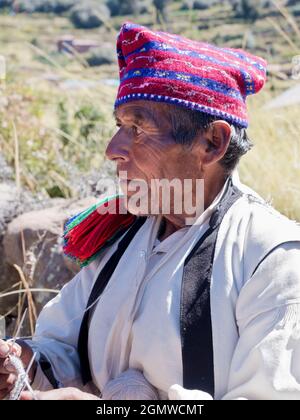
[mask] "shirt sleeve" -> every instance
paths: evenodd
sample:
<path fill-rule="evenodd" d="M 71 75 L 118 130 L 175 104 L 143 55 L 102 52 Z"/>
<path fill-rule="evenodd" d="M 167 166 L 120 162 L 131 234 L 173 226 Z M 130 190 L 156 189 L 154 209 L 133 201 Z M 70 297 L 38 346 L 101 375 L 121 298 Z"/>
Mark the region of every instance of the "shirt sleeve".
<path fill-rule="evenodd" d="M 82 319 L 91 290 L 97 269 L 96 261 L 82 269 L 72 280 L 63 287 L 59 294 L 46 305 L 41 312 L 37 321 L 35 334 L 32 340 L 25 341 L 37 354 L 38 365 L 33 383 L 33 388 L 46 391 L 55 387 L 74 386 L 86 390 L 83 386 L 81 380 L 79 359 L 77 351 L 77 342 Z"/>
<path fill-rule="evenodd" d="M 236 320 L 239 333 L 239 337 L 231 364 L 228 386 L 228 392 L 221 398 L 226 400 L 239 399 L 255 400 L 300 399 L 300 260 L 300 242 L 289 242 L 281 245 L 274 249 L 261 263 L 253 275 L 243 287 L 240 292 L 236 307 Z"/>

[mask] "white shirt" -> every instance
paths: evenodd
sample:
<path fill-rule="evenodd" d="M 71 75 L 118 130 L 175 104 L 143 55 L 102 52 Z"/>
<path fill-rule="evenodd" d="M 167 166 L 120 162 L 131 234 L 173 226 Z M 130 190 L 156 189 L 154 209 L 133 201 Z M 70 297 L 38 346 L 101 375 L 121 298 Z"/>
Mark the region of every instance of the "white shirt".
<path fill-rule="evenodd" d="M 246 199 L 241 199 L 227 214 L 222 222 L 217 240 L 211 290 L 211 301 L 216 399 L 300 397 L 300 373 L 294 361 L 300 349 L 300 342 L 288 340 L 299 330 L 300 276 L 299 270 L 300 240 L 299 229 L 261 208 L 256 203 L 249 204 Z M 160 222 L 159 218 L 149 217 L 133 239 L 119 263 L 97 305 L 91 320 L 89 336 L 89 357 L 94 384 L 101 390 L 106 383 L 130 367 L 140 369 L 148 381 L 158 389 L 161 398 L 167 397 L 170 386 L 182 383 L 182 366 L 179 327 L 179 310 L 183 263 L 199 237 L 206 231 L 209 216 L 220 197 L 199 218 L 197 229 L 191 227 L 178 231 L 153 248 Z M 80 373 L 78 356 L 76 349 L 79 329 L 86 304 L 95 279 L 116 248 L 117 242 L 101 256 L 78 274 L 43 310 L 38 320 L 36 334 L 31 345 L 44 353 L 52 364 L 55 375 L 64 386 L 80 386 Z M 36 374 L 35 388 L 46 389 L 49 385 L 40 370 Z M 257 264 L 268 252 L 276 247 L 264 260 L 254 276 L 249 276 Z M 272 297 L 279 295 L 278 303 L 272 305 Z M 265 343 L 267 348 L 262 352 L 259 347 Z M 276 336 L 280 343 L 280 348 L 276 347 Z"/>
<path fill-rule="evenodd" d="M 115 378 L 129 368 L 135 368 L 141 371 L 149 382 L 158 390 L 160 398 L 167 398 L 169 388 L 174 384 L 182 384 L 182 368 L 180 330 L 180 300 L 182 276 L 184 261 L 191 251 L 196 242 L 208 228 L 208 220 L 213 210 L 218 203 L 227 185 L 227 182 L 221 191 L 210 206 L 205 210 L 197 220 L 197 226 L 187 227 L 180 229 L 168 237 L 153 249 L 162 217 L 149 217 L 138 232 L 122 257 L 109 282 L 95 310 L 90 324 L 89 345 L 89 357 L 92 362 L 91 369 L 94 382 L 101 391 L 108 381 Z"/>

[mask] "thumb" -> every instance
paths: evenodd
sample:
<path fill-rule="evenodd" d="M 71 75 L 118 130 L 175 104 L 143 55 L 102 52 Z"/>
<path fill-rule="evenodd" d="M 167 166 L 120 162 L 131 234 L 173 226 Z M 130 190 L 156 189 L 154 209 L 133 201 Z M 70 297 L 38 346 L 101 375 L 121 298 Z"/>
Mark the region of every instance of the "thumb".
<path fill-rule="evenodd" d="M 28 391 L 22 391 L 20 395 L 20 400 L 40 400 L 41 398 L 39 397 L 40 391 L 34 391 L 33 393 Z"/>
<path fill-rule="evenodd" d="M 83 393 L 80 391 L 74 388 L 58 388 L 60 389 L 56 389 L 47 391 L 35 391 L 32 393 L 28 391 L 25 391 L 21 393 L 21 398 L 19 399 L 26 400 L 34 400 L 32 399 L 41 400 L 75 400 L 82 399 L 84 398 L 80 398 Z"/>

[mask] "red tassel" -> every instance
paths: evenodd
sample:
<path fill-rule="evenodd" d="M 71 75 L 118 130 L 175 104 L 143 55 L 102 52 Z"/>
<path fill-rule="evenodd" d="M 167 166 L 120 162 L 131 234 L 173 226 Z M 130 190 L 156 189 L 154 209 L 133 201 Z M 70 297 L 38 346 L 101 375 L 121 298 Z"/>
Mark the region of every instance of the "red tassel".
<path fill-rule="evenodd" d="M 135 216 L 129 213 L 123 214 L 110 214 L 108 211 L 108 206 L 104 204 L 91 213 L 87 218 L 83 220 L 76 226 L 69 231 L 65 236 L 65 242 L 64 250 L 66 254 L 80 261 L 81 263 L 95 255 L 103 246 L 107 241 L 115 235 L 115 233 L 121 229 L 124 230 L 134 222 Z M 109 206 L 114 205 L 117 212 L 119 211 L 120 199 L 116 198 L 113 203 L 109 201 Z"/>

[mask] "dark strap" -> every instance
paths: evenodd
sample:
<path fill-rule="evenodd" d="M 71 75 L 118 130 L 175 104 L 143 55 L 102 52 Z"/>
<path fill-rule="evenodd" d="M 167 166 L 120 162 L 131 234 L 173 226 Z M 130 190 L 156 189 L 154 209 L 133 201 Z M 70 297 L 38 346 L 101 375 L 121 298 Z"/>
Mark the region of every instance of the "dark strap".
<path fill-rule="evenodd" d="M 212 215 L 210 219 L 209 228 L 199 240 L 187 258 L 184 265 L 181 300 L 181 308 L 180 321 L 182 352 L 183 370 L 183 386 L 187 389 L 198 389 L 214 396 L 214 378 L 213 347 L 211 317 L 210 298 L 210 286 L 215 250 L 215 246 L 220 225 L 223 218 L 226 213 L 242 194 L 237 188 L 233 186 L 230 180 L 226 191 L 221 201 Z"/>
<path fill-rule="evenodd" d="M 117 249 L 115 252 L 105 265 L 99 274 L 96 280 L 88 300 L 86 308 L 89 308 L 97 300 L 104 290 L 109 281 L 121 258 L 131 241 L 146 219 L 143 217 L 139 217 L 131 226 L 118 245 Z M 80 360 L 82 381 L 84 385 L 92 379 L 88 354 L 88 341 L 89 323 L 90 313 L 92 308 L 85 311 L 80 328 L 77 347 Z"/>
<path fill-rule="evenodd" d="M 58 389 L 59 387 L 59 383 L 55 377 L 54 373 L 52 369 L 52 366 L 48 359 L 44 354 L 40 353 L 40 356 L 38 362 L 41 368 L 41 369 L 54 389 Z"/>

